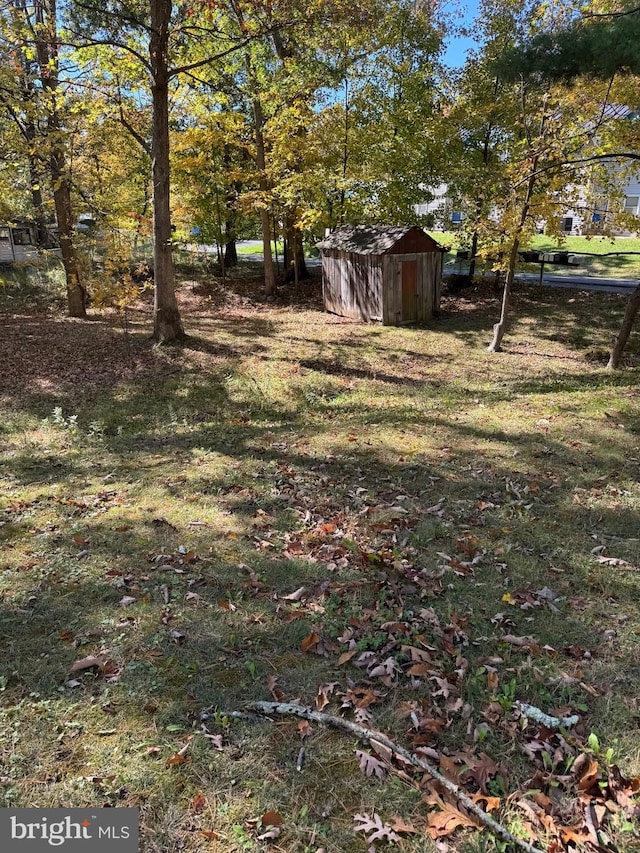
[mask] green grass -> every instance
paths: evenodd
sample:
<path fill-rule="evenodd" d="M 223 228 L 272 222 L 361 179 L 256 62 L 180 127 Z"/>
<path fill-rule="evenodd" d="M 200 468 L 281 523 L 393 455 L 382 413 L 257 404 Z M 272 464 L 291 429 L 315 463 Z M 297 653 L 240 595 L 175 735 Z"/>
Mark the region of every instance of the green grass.
<path fill-rule="evenodd" d="M 263 250 L 263 245 L 261 240 L 256 240 L 247 245 L 241 245 L 237 247 L 237 251 L 238 255 L 257 254 L 262 254 Z M 282 256 L 284 249 L 284 245 L 282 241 L 278 241 L 277 246 L 273 240 L 272 243 L 272 252 L 278 251 L 279 256 Z"/>
<path fill-rule="evenodd" d="M 525 819 L 515 804 L 532 786 L 549 789 L 541 762 L 522 753 L 525 733 L 513 701 L 525 701 L 551 712 L 578 711 L 582 721 L 563 748 L 558 773 L 583 749 L 594 757 L 592 731 L 627 776 L 640 773 L 637 643 L 640 609 L 638 341 L 632 341 L 623 373 L 610 375 L 601 360 L 623 313 L 624 300 L 599 294 L 541 294 L 521 288 L 515 298 L 514 322 L 500 356 L 485 351 L 498 311 L 497 300 L 445 302 L 442 319 L 428 329 L 370 327 L 324 314 L 312 304 L 265 304 L 255 297 L 257 280 L 237 280 L 233 291 L 209 281 L 183 288 L 180 297 L 189 338 L 183 347 L 154 348 L 149 342 L 150 307 L 141 303 L 132 314 L 128 339 L 111 315 L 83 324 L 52 313 L 14 313 L 3 318 L 0 553 L 0 795 L 5 806 L 137 805 L 142 811 L 142 851 L 260 851 L 259 817 L 275 809 L 285 822 L 272 850 L 340 853 L 369 849 L 353 822 L 355 812 L 404 817 L 420 831 L 399 841 L 401 852 L 435 850 L 424 832 L 427 810 L 420 789 L 392 775 L 380 781 L 361 775 L 354 757 L 355 739 L 314 726 L 305 743 L 307 759 L 302 773 L 295 769 L 301 738 L 295 719 L 263 724 L 230 720 L 224 714 L 280 689 L 284 698 L 313 706 L 320 687 L 329 683 L 327 712 L 352 714 L 349 689 L 376 690 L 372 722 L 412 749 L 420 742 L 447 756 L 486 754 L 509 769 L 489 782 L 502 804 L 501 819 L 514 829 Z M 447 682 L 458 711 L 448 710 L 434 680 L 409 677 L 405 646 L 430 649 L 432 671 Z M 399 670 L 389 682 L 339 657 L 353 641 L 358 651 L 395 659 Z M 454 839 L 451 850 L 497 849 L 468 829 Z M 408 712 L 441 725 L 419 741 Z M 202 733 L 201 709 L 209 708 L 208 731 L 222 735 L 221 751 Z M 506 635 L 535 637 L 538 652 L 500 640 Z M 72 664 L 94 654 L 105 666 L 71 673 Z M 558 596 L 556 613 L 534 594 L 547 586 Z M 630 834 L 608 827 L 623 851 Z M 314 631 L 322 645 L 300 649 Z M 184 764 L 174 758 L 186 746 Z"/>
<path fill-rule="evenodd" d="M 546 235 L 534 235 L 530 244 L 523 248 L 552 252 L 563 251 L 578 254 L 579 264 L 575 266 L 566 266 L 547 264 L 545 268 L 546 273 L 556 275 L 580 275 L 611 278 L 640 278 L 640 254 L 626 254 L 630 253 L 640 253 L 640 238 L 616 237 L 617 238 L 568 236 L 559 241 Z M 431 232 L 433 237 L 444 246 L 452 247 L 453 251 L 445 254 L 445 270 L 454 273 L 466 272 L 468 268 L 467 262 L 456 260 L 455 251 L 460 245 L 461 234 L 453 232 Z M 518 268 L 523 272 L 539 272 L 539 265 L 521 263 Z M 491 266 L 487 264 L 486 271 L 490 271 Z M 481 264 L 479 272 L 483 269 Z"/>

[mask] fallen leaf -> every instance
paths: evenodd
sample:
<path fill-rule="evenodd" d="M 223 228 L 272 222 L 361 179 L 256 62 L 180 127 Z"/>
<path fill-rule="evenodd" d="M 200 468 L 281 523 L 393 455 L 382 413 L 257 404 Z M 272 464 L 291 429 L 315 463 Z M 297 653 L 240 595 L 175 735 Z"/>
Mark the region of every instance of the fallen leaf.
<path fill-rule="evenodd" d="M 272 674 L 267 677 L 266 684 L 271 694 L 275 701 L 281 701 L 284 695 L 280 690 L 276 688 L 276 684 L 279 676 Z"/>
<path fill-rule="evenodd" d="M 314 632 L 303 639 L 301 643 L 301 651 L 305 652 L 317 645 L 319 643 L 320 637 Z"/>
<path fill-rule="evenodd" d="M 123 596 L 119 602 L 120 606 L 122 607 L 126 607 L 136 603 L 136 599 L 134 597 L 130 596 Z"/>
<path fill-rule="evenodd" d="M 283 818 L 278 812 L 274 811 L 270 811 L 263 814 L 261 818 L 261 825 L 264 827 L 270 826 L 274 826 L 278 827 L 283 824 Z"/>
<path fill-rule="evenodd" d="M 257 836 L 257 840 L 266 840 L 278 838 L 281 832 L 281 828 L 278 826 L 271 826 L 268 830 L 261 834 Z"/>
<path fill-rule="evenodd" d="M 479 823 L 461 812 L 452 804 L 445 801 L 434 792 L 423 798 L 428 804 L 433 804 L 438 806 L 438 811 L 430 811 L 427 816 L 427 831 L 431 838 L 436 839 L 450 835 L 459 827 L 479 827 Z"/>
<path fill-rule="evenodd" d="M 312 728 L 309 722 L 305 720 L 300 720 L 297 725 L 297 729 L 300 736 L 302 738 L 308 737 L 312 733 Z"/>
<path fill-rule="evenodd" d="M 214 831 L 208 830 L 200 830 L 201 835 L 208 840 L 220 840 L 220 835 Z"/>
<path fill-rule="evenodd" d="M 201 813 L 206 805 L 206 798 L 201 794 L 197 794 L 192 800 L 190 806 L 192 811 L 196 813 Z"/>
<path fill-rule="evenodd" d="M 385 841 L 389 843 L 394 843 L 400 840 L 399 836 L 391 827 L 383 822 L 379 815 L 375 813 L 371 816 L 367 813 L 354 815 L 354 821 L 358 822 L 362 825 L 355 827 L 355 832 L 364 831 L 368 843 L 375 841 Z"/>
<path fill-rule="evenodd" d="M 355 754 L 358 760 L 361 771 L 368 777 L 374 776 L 379 779 L 385 778 L 387 772 L 386 765 L 369 753 L 359 750 L 355 750 Z"/>
<path fill-rule="evenodd" d="M 166 760 L 166 764 L 168 767 L 172 766 L 181 765 L 189 762 L 190 758 L 177 752 L 175 754 Z"/>
<path fill-rule="evenodd" d="M 419 830 L 411 824 L 406 822 L 402 817 L 395 816 L 390 819 L 389 824 L 394 831 L 400 834 L 410 834 L 417 833 L 421 830 Z"/>
<path fill-rule="evenodd" d="M 72 674 L 93 668 L 104 666 L 104 659 L 91 655 L 77 661 L 73 663 L 69 670 L 69 674 Z"/>

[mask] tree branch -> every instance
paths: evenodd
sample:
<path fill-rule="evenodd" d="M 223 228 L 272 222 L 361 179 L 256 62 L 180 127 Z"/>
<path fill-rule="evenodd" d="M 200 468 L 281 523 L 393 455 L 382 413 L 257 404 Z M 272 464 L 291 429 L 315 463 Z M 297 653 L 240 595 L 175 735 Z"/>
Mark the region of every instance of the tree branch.
<path fill-rule="evenodd" d="M 146 69 L 150 71 L 151 67 L 150 63 L 143 55 L 133 48 L 121 42 L 110 39 L 91 39 L 80 44 L 67 41 L 61 43 L 62 46 L 69 47 L 79 50 L 85 50 L 97 46 L 108 46 L 117 48 L 126 51 L 135 57 Z"/>
<path fill-rule="evenodd" d="M 512 185 L 511 189 L 515 189 L 528 181 L 531 176 L 535 176 L 553 170 L 582 165 L 592 162 L 619 159 L 627 159 L 636 161 L 640 161 L 640 153 L 628 152 L 617 152 L 608 154 L 596 155 L 580 159 L 563 161 L 549 164 L 544 166 Z"/>
<path fill-rule="evenodd" d="M 246 706 L 247 711 L 266 716 L 273 714 L 288 716 L 295 716 L 346 731 L 366 741 L 379 743 L 392 751 L 415 767 L 425 772 L 449 792 L 488 829 L 498 838 L 527 853 L 544 853 L 540 849 L 516 837 L 473 802 L 459 787 L 444 776 L 430 764 L 397 744 L 381 733 L 363 727 L 345 719 L 313 710 L 295 703 L 286 703 L 259 701 Z M 246 720 L 246 712 L 231 712 L 231 716 Z"/>

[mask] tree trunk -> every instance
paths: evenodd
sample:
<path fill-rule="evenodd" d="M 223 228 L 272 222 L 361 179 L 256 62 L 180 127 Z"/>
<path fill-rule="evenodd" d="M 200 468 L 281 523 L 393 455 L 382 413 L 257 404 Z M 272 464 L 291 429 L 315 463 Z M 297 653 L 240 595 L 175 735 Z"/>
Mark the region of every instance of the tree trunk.
<path fill-rule="evenodd" d="M 287 217 L 285 221 L 284 257 L 285 281 L 308 279 L 309 275 L 304 256 L 302 233 L 293 224 L 290 217 Z"/>
<path fill-rule="evenodd" d="M 38 0 L 34 7 L 37 33 L 35 44 L 40 79 L 45 96 L 48 141 L 51 147 L 48 153 L 48 165 L 53 188 L 54 202 L 58 227 L 58 233 L 66 282 L 68 309 L 71 317 L 86 318 L 86 293 L 82 285 L 78 260 L 74 244 L 74 219 L 71 198 L 71 184 L 64 151 L 61 141 L 62 132 L 58 101 L 59 75 L 58 54 L 57 15 L 56 0 Z"/>
<path fill-rule="evenodd" d="M 253 107 L 255 127 L 256 151 L 256 162 L 259 172 L 259 185 L 263 195 L 260 212 L 263 245 L 265 292 L 268 296 L 275 294 L 275 276 L 271 244 L 271 229 L 269 207 L 267 203 L 267 197 L 269 186 L 266 174 L 266 157 L 264 135 L 263 131 L 264 125 L 264 117 L 260 97 L 254 96 Z M 250 71 L 250 64 L 247 58 L 247 62 Z"/>
<path fill-rule="evenodd" d="M 493 338 L 488 347 L 488 352 L 501 352 L 501 343 L 508 326 L 512 288 L 518 257 L 521 236 L 526 223 L 536 182 L 536 172 L 539 159 L 539 154 L 532 158 L 530 170 L 530 175 L 518 222 L 511 247 L 507 276 L 504 287 L 500 320 L 493 328 Z M 544 127 L 544 116 L 541 127 L 541 134 Z"/>
<path fill-rule="evenodd" d="M 519 232 L 518 230 L 513 242 L 510 254 L 508 272 L 504 287 L 500 320 L 494 325 L 493 330 L 494 335 L 492 341 L 488 347 L 488 351 L 493 352 L 501 352 L 501 343 L 508 326 L 509 313 L 515 268 L 517 262 L 519 243 Z"/>
<path fill-rule="evenodd" d="M 474 277 L 475 273 L 476 263 L 476 256 L 478 245 L 478 234 L 477 229 L 473 231 L 471 244 L 470 251 L 470 259 L 468 275 L 471 282 L 473 282 Z"/>
<path fill-rule="evenodd" d="M 224 252 L 224 264 L 225 268 L 229 268 L 238 264 L 238 259 L 236 243 L 237 237 L 237 203 L 243 185 L 237 181 L 227 184 L 225 195 Z M 224 145 L 223 160 L 225 170 L 229 173 L 232 167 L 232 159 L 229 145 Z"/>
<path fill-rule="evenodd" d="M 60 150 L 55 150 L 51 157 L 51 178 L 53 182 L 53 191 L 56 216 L 58 227 L 58 235 L 65 274 L 69 316 L 81 318 L 86 317 L 86 292 L 82 286 L 77 255 L 74 244 L 74 223 L 71 200 L 70 185 L 68 176 L 65 172 L 64 156 Z"/>
<path fill-rule="evenodd" d="M 640 283 L 638 285 L 627 303 L 621 327 L 611 352 L 607 368 L 611 370 L 616 369 L 620 366 L 620 361 L 640 308 Z"/>
<path fill-rule="evenodd" d="M 168 342 L 185 337 L 175 294 L 175 276 L 171 240 L 169 138 L 169 109 L 167 53 L 169 26 L 172 10 L 172 0 L 151 0 L 151 35 L 149 49 L 152 79 L 152 174 L 153 196 L 154 270 L 154 339 L 161 343 Z"/>

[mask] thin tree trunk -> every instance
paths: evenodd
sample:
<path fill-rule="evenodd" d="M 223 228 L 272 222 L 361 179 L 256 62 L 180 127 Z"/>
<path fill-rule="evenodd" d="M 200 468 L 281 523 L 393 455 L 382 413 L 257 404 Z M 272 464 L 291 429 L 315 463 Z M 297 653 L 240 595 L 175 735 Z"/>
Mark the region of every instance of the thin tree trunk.
<path fill-rule="evenodd" d="M 309 278 L 309 274 L 304 256 L 304 251 L 302 237 L 302 233 L 294 225 L 291 216 L 286 216 L 285 221 L 284 260 L 285 276 L 285 281 L 296 281 Z"/>
<path fill-rule="evenodd" d="M 171 239 L 169 138 L 169 107 L 167 53 L 169 26 L 172 10 L 172 0 L 151 0 L 151 34 L 149 50 L 152 80 L 152 174 L 153 196 L 154 270 L 154 339 L 161 343 L 167 342 L 185 337 L 175 294 L 175 275 Z"/>
<path fill-rule="evenodd" d="M 74 220 L 72 210 L 69 176 L 65 173 L 64 155 L 59 149 L 52 152 L 50 170 L 54 189 L 53 193 L 58 229 L 58 234 L 66 281 L 68 310 L 71 317 L 86 318 L 86 293 L 82 285 L 77 255 L 74 244 Z"/>
<path fill-rule="evenodd" d="M 468 273 L 469 279 L 472 283 L 475 274 L 476 260 L 476 256 L 478 245 L 478 234 L 477 229 L 473 231 L 471 244 L 470 251 L 470 258 L 469 269 Z"/>
<path fill-rule="evenodd" d="M 494 325 L 493 329 L 494 337 L 488 348 L 490 352 L 501 352 L 501 343 L 508 326 L 513 281 L 518 254 L 519 242 L 519 230 L 518 230 L 512 244 L 509 260 L 509 266 L 503 292 L 500 321 Z"/>
<path fill-rule="evenodd" d="M 518 251 L 523 230 L 527 220 L 536 181 L 536 173 L 539 156 L 535 155 L 532 160 L 529 179 L 527 183 L 527 188 L 521 211 L 520 218 L 515 233 L 510 251 L 508 272 L 504 287 L 500 321 L 493 326 L 493 338 L 488 347 L 489 352 L 500 352 L 502 340 L 508 327 L 512 288 L 518 257 Z M 543 122 L 541 132 L 544 126 Z"/>
<path fill-rule="evenodd" d="M 339 207 L 339 216 L 338 220 L 340 226 L 344 225 L 346 194 L 346 181 L 348 168 L 349 152 L 349 135 L 350 131 L 349 122 L 349 95 L 348 78 L 345 76 L 344 85 L 344 131 L 342 161 L 342 176 Z"/>
<path fill-rule="evenodd" d="M 46 103 L 47 133 L 51 147 L 48 153 L 48 165 L 52 183 L 60 246 L 65 274 L 69 315 L 80 318 L 86 317 L 86 293 L 82 285 L 78 260 L 74 244 L 74 219 L 71 198 L 71 187 L 64 149 L 61 144 L 62 130 L 58 106 L 59 68 L 58 63 L 57 12 L 56 0 L 38 0 L 34 8 L 36 25 L 34 31 L 36 38 L 35 46 L 39 69 L 39 74 Z"/>
<path fill-rule="evenodd" d="M 253 101 L 256 147 L 256 162 L 259 173 L 259 185 L 263 195 L 260 211 L 263 247 L 265 290 L 267 296 L 273 295 L 275 291 L 275 276 L 271 244 L 271 228 L 269 207 L 267 203 L 267 197 L 269 190 L 269 185 L 266 173 L 266 155 L 263 129 L 264 125 L 264 117 L 260 98 L 256 95 Z M 250 63 L 247 57 L 247 62 L 250 71 Z"/>
<path fill-rule="evenodd" d="M 620 366 L 621 358 L 632 330 L 638 313 L 640 309 L 640 283 L 638 285 L 627 303 L 621 327 L 611 352 L 607 368 L 611 370 L 616 369 Z"/>

